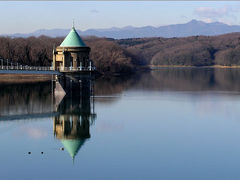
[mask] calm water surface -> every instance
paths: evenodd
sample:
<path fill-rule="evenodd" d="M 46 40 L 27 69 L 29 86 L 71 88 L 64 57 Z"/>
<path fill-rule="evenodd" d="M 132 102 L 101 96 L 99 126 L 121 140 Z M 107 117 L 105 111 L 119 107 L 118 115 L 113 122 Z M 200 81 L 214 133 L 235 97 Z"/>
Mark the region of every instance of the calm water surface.
<path fill-rule="evenodd" d="M 0 153 L 0 179 L 6 180 L 17 179 L 31 180 L 38 179 L 121 179 L 156 179 L 173 180 L 177 179 L 192 180 L 240 180 L 240 69 L 161 69 L 129 77 L 102 78 L 90 82 L 86 81 L 73 85 L 78 89 L 73 88 L 69 94 L 64 97 L 61 93 L 57 93 L 53 96 L 54 87 L 51 82 L 31 84 L 0 84 L 0 140 L 1 144 Z"/>

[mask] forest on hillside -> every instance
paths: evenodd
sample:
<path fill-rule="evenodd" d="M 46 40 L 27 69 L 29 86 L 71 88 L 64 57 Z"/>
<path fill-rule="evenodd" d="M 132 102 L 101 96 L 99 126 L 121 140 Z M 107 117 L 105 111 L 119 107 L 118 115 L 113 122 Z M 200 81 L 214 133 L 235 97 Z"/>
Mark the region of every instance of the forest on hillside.
<path fill-rule="evenodd" d="M 60 45 L 64 38 L 52 38 L 44 36 L 39 37 L 20 38 L 0 37 L 0 58 L 9 59 L 9 62 L 16 64 L 17 63 L 24 65 L 41 66 L 51 66 L 52 61 L 52 57 L 53 47 Z M 138 65 L 139 65 L 138 58 L 133 55 L 116 43 L 114 41 L 103 38 L 88 37 L 84 39 L 85 43 L 91 48 L 90 57 L 93 61 L 98 71 L 103 72 L 133 72 Z"/>
<path fill-rule="evenodd" d="M 194 36 L 182 38 L 146 38 L 126 39 L 118 40 L 117 43 L 122 47 L 128 51 L 133 54 L 138 54 L 146 64 L 155 65 L 169 65 L 198 66 L 203 66 L 218 65 L 229 66 L 240 65 L 240 33 L 233 33 L 229 34 L 215 36 Z"/>
<path fill-rule="evenodd" d="M 100 72 L 133 72 L 139 67 L 149 65 L 175 65 L 198 66 L 221 65 L 229 66 L 240 65 L 240 33 L 233 33 L 217 36 L 196 36 L 181 38 L 137 38 L 116 40 L 107 38 L 88 37 L 82 38 L 91 49 L 90 57 L 94 62 L 95 65 Z M 50 66 L 52 61 L 52 51 L 54 47 L 60 44 L 63 40 L 63 38 L 52 38 L 44 36 L 38 37 L 20 38 L 0 37 L 0 58 L 8 59 L 12 62 L 26 65 L 45 66 Z"/>

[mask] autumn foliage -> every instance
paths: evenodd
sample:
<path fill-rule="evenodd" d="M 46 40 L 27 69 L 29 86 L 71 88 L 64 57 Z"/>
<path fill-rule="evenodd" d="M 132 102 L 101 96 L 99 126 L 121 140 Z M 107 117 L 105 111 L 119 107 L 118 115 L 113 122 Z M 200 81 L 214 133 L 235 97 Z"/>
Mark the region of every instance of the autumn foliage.
<path fill-rule="evenodd" d="M 233 33 L 217 36 L 196 36 L 181 38 L 145 38 L 125 39 L 119 40 L 116 42 L 123 47 L 128 51 L 134 54 L 138 54 L 145 61 L 149 64 L 154 65 L 174 65 L 197 66 L 222 65 L 229 66 L 236 65 L 240 65 L 240 33 Z"/>
<path fill-rule="evenodd" d="M 196 36 L 181 38 L 137 38 L 116 40 L 107 38 L 87 37 L 84 38 L 85 43 L 91 48 L 90 58 L 92 59 L 98 71 L 103 72 L 117 73 L 128 72 L 134 72 L 139 67 L 149 65 L 175 65 L 198 66 L 221 65 L 229 66 L 236 65 L 240 65 L 240 33 L 233 33 L 217 36 Z M 44 36 L 38 37 L 20 38 L 0 37 L 0 57 L 7 59 L 11 62 L 25 65 L 42 66 L 51 66 L 52 58 L 52 51 L 53 47 L 58 46 L 63 40 L 63 38 L 52 38 Z"/>
<path fill-rule="evenodd" d="M 54 47 L 60 44 L 63 40 L 63 38 L 52 38 L 44 36 L 37 37 L 21 38 L 0 37 L 0 57 L 5 59 L 9 59 L 9 62 L 23 64 L 21 65 L 44 66 L 51 66 L 52 60 L 52 51 Z M 110 39 L 91 37 L 89 37 L 84 39 L 87 45 L 91 47 L 90 57 L 93 61 L 98 71 L 103 72 L 130 72 L 134 71 L 137 62 L 137 58 L 130 53 L 112 40 Z"/>

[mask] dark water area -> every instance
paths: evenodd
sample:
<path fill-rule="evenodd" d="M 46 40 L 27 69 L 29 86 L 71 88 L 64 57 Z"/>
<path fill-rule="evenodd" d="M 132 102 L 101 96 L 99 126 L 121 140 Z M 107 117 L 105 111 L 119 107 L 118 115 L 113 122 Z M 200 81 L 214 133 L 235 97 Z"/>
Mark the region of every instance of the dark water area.
<path fill-rule="evenodd" d="M 0 140 L 1 144 L 0 155 L 0 179 L 22 179 L 26 180 L 43 179 L 158 179 L 172 180 L 179 179 L 191 180 L 214 179 L 221 180 L 240 179 L 240 146 L 239 142 L 240 134 L 240 69 L 187 68 L 162 68 L 151 72 L 139 73 L 131 76 L 117 77 L 104 77 L 93 80 L 69 81 L 70 87 L 67 95 L 55 92 L 55 82 L 19 84 L 0 84 Z"/>

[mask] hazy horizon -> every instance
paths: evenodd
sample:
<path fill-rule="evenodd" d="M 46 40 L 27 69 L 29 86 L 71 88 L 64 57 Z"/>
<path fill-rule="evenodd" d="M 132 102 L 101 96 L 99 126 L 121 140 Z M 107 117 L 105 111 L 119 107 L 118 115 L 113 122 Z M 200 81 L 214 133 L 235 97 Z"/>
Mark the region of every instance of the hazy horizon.
<path fill-rule="evenodd" d="M 114 28 L 118 29 L 122 29 L 130 27 L 137 28 L 148 27 L 146 26 L 157 27 L 155 28 L 159 27 L 171 25 L 176 25 L 174 24 L 168 24 L 164 25 L 156 26 L 151 25 L 139 26 L 125 25 L 127 26 L 118 27 L 114 26 L 105 28 L 91 28 L 83 30 L 80 28 L 75 27 L 76 29 L 81 31 L 83 32 L 89 30 L 99 30 L 114 29 Z M 37 29 L 31 32 L 26 33 L 26 34 L 30 33 L 33 33 L 37 31 L 46 30 L 46 31 L 49 30 L 57 30 L 59 29 L 64 30 L 68 30 L 68 29 L 70 30 L 72 26 L 68 26 L 70 27 L 62 28 L 43 28 Z M 202 20 L 196 19 L 192 19 L 192 20 L 181 23 L 178 24 L 185 24 L 190 22 L 194 20 L 203 22 L 207 23 L 211 23 L 218 22 L 220 21 L 208 22 L 206 22 Z M 25 34 L 23 31 L 23 33 L 15 32 L 16 33 L 11 33 L 7 35 L 16 34 Z M 4 35 L 5 34 L 0 34 L 0 35 Z M 224 24 L 226 23 L 222 22 L 220 23 L 224 23 Z M 236 25 L 240 25 L 240 24 L 236 24 Z M 233 25 L 235 25 L 234 23 Z"/>
<path fill-rule="evenodd" d="M 199 2 L 195 1 L 189 2 L 174 1 L 176 2 L 166 1 L 151 1 L 145 2 L 139 1 L 125 2 L 92 2 L 78 2 L 74 1 L 70 2 L 35 2 L 31 1 L 25 2 L 13 2 L 1 2 L 0 4 L 2 8 L 0 19 L 1 25 L 0 34 L 30 33 L 40 29 L 69 29 L 72 25 L 72 21 L 74 18 L 76 29 L 79 29 L 83 31 L 89 29 L 102 29 L 116 27 L 120 28 L 128 26 L 140 27 L 145 26 L 152 26 L 156 27 L 173 24 L 182 24 L 190 21 L 194 19 L 200 20 L 206 22 L 214 22 L 216 21 L 231 25 L 240 25 L 240 16 L 238 12 L 240 8 L 240 2 L 219 2 L 207 1 Z"/>

